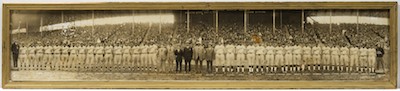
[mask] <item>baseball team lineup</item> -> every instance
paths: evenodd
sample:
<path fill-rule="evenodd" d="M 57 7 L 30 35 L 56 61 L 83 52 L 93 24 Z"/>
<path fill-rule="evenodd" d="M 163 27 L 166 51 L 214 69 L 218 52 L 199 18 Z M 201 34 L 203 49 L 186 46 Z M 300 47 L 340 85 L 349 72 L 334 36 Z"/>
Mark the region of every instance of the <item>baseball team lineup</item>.
<path fill-rule="evenodd" d="M 355 79 L 359 80 L 386 79 L 389 66 L 389 31 L 389 26 L 381 22 L 369 22 L 361 19 L 387 19 L 388 15 L 383 11 L 353 10 L 344 11 L 338 10 L 233 10 L 146 10 L 139 11 L 133 10 L 114 11 L 110 10 L 87 10 L 85 11 L 39 11 L 44 14 L 32 21 L 24 17 L 27 11 L 16 11 L 12 26 L 11 57 L 12 70 L 16 80 L 36 80 L 40 79 L 51 80 L 119 80 L 123 79 L 130 80 L 197 80 L 285 80 L 289 79 L 300 80 L 328 80 L 332 79 L 345 80 Z M 348 19 L 354 20 L 342 20 L 339 18 Z"/>
<path fill-rule="evenodd" d="M 352 47 L 339 47 L 315 46 L 311 47 L 307 46 L 266 46 L 258 44 L 254 45 L 218 45 L 214 46 L 211 44 L 201 45 L 203 44 L 193 44 L 191 45 L 163 45 L 159 46 L 155 45 L 131 46 L 108 46 L 104 47 L 100 46 L 48 46 L 26 47 L 21 47 L 17 66 L 19 70 L 53 70 L 76 71 L 124 71 L 139 72 L 143 71 L 152 72 L 178 72 L 183 71 L 187 72 L 191 71 L 191 61 L 196 62 L 196 71 L 201 72 L 208 72 L 227 73 L 231 72 L 250 73 L 275 73 L 306 72 L 322 72 L 326 71 L 339 72 L 349 72 L 374 73 L 377 66 L 376 58 L 381 58 L 383 54 L 383 49 L 362 48 Z M 202 69 L 203 63 L 207 64 L 206 69 Z M 184 68 L 182 66 L 184 61 Z M 377 49 L 379 53 L 377 55 Z"/>

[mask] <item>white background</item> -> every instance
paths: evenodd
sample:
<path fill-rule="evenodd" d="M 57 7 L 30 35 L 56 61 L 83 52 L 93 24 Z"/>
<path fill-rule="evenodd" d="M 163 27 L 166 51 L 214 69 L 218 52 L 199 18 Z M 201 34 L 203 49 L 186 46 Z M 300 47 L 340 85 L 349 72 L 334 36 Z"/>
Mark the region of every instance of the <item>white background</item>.
<path fill-rule="evenodd" d="M 392 2 L 397 0 L 2 0 L 1 4 L 2 3 L 76 3 L 95 2 L 245 2 L 243 1 L 248 2 L 352 2 L 356 1 L 365 2 L 377 2 L 375 1 L 384 2 Z M 21 91 L 25 91 L 28 89 L 2 89 L 0 90 L 9 91 L 16 91 L 14 90 Z M 38 91 L 49 90 L 66 90 L 66 89 L 34 89 Z M 88 89 L 68 89 L 67 90 L 82 91 L 88 91 Z M 365 89 L 357 89 L 360 91 L 365 91 Z M 382 91 L 377 89 L 376 89 L 374 90 L 370 90 L 373 91 Z M 0 41 L 2 37 L 2 36 L 0 33 Z M 400 39 L 398 39 L 399 44 L 400 43 Z M 1 22 L 0 21 L 0 26 L 2 26 Z M 2 7 L 0 7 L 0 11 L 1 9 L 2 11 Z M 96 89 L 90 89 L 93 90 L 98 90 Z M 400 18 L 398 18 L 399 20 L 397 21 L 400 21 Z M 398 32 L 398 36 L 400 33 L 400 32 Z M 1 21 L 2 21 L 2 17 L 0 20 Z M 0 44 L 2 47 L 1 41 Z M 1 47 L 0 50 L 1 52 Z M 2 56 L 1 54 L 0 57 Z M 400 61 L 399 64 L 400 66 Z M 0 69 L 1 71 L 1 66 Z M 398 82 L 400 81 L 399 79 Z"/>

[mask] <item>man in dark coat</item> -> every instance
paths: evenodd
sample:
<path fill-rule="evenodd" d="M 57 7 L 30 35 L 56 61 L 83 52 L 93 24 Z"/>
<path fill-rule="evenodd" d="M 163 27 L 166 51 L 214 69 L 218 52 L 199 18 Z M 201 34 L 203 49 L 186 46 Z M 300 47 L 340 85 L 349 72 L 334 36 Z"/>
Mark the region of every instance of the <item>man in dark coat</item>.
<path fill-rule="evenodd" d="M 13 60 L 13 66 L 16 67 L 17 67 L 17 62 L 18 62 L 17 58 L 18 60 L 19 51 L 19 47 L 15 42 L 11 45 L 12 49 L 12 52 L 13 56 L 12 54 Z"/>
<path fill-rule="evenodd" d="M 207 72 L 210 72 L 208 73 L 212 72 L 213 60 L 215 59 L 215 55 L 216 55 L 214 51 L 214 49 L 212 45 L 208 45 L 207 47 L 206 45 L 205 59 L 207 62 Z"/>
<path fill-rule="evenodd" d="M 186 45 L 186 46 L 183 51 L 184 58 L 185 62 L 185 70 L 186 72 L 190 72 L 191 68 L 191 66 L 190 66 L 193 55 L 193 50 L 191 46 L 190 45 Z"/>
<path fill-rule="evenodd" d="M 385 53 L 383 48 L 382 47 L 384 46 L 378 45 L 378 47 L 376 50 L 377 57 L 376 55 L 377 59 L 377 69 L 379 70 L 380 69 L 384 69 L 383 66 L 383 56 Z"/>
<path fill-rule="evenodd" d="M 182 48 L 180 46 L 176 46 L 178 47 L 174 47 L 177 49 L 175 50 L 174 51 L 176 62 L 176 72 L 178 72 L 182 71 L 182 67 L 180 66 L 182 66 L 183 52 Z"/>

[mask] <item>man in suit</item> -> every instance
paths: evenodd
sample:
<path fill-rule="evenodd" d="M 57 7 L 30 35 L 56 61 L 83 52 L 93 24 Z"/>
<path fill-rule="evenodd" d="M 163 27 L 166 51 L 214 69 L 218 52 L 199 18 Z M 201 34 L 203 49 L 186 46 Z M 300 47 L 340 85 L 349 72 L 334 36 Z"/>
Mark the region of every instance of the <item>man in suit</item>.
<path fill-rule="evenodd" d="M 193 55 L 193 50 L 191 46 L 190 47 L 190 43 L 188 44 L 187 44 L 183 51 L 183 54 L 185 62 L 185 70 L 186 72 L 190 72 L 191 68 L 191 66 L 190 66 Z"/>
<path fill-rule="evenodd" d="M 203 58 L 205 50 L 204 52 L 204 46 L 200 44 L 196 44 L 196 46 L 195 46 L 193 51 L 194 51 L 193 55 L 195 62 L 195 68 L 197 72 L 201 72 L 202 67 L 203 63 Z"/>
<path fill-rule="evenodd" d="M 12 49 L 13 57 L 12 55 L 13 59 L 13 66 L 16 67 L 17 67 L 18 62 L 19 50 L 19 46 L 14 42 L 12 45 Z"/>
<path fill-rule="evenodd" d="M 182 71 L 182 66 L 181 68 L 182 64 L 183 51 L 182 49 L 179 45 L 175 47 L 177 49 L 175 50 L 174 51 L 176 63 L 176 72 L 178 72 Z"/>
<path fill-rule="evenodd" d="M 208 73 L 212 72 L 213 61 L 215 58 L 215 54 L 213 46 L 211 44 L 205 47 L 207 48 L 204 50 L 206 50 L 205 55 L 205 57 L 204 57 L 207 62 L 207 72 L 210 72 Z"/>

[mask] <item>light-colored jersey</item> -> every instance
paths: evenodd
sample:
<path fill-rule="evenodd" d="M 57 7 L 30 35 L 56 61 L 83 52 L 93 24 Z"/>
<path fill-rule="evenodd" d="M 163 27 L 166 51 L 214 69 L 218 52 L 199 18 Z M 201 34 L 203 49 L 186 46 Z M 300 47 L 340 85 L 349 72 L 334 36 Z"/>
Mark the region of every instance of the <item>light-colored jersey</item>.
<path fill-rule="evenodd" d="M 98 54 L 103 54 L 104 52 L 104 47 L 96 47 L 95 50 L 96 48 L 95 53 Z"/>
<path fill-rule="evenodd" d="M 256 50 L 255 47 L 256 46 L 247 46 L 246 51 L 247 49 L 247 54 L 255 54 L 256 51 L 254 50 Z"/>
<path fill-rule="evenodd" d="M 70 49 L 68 48 L 70 47 L 65 47 L 67 46 L 63 47 L 62 52 L 64 54 L 68 54 Z"/>
<path fill-rule="evenodd" d="M 371 48 L 369 49 L 368 50 L 368 56 L 371 57 L 376 57 L 376 50 L 372 48 Z"/>
<path fill-rule="evenodd" d="M 78 47 L 78 53 L 81 54 L 85 54 L 87 49 L 87 47 L 83 46 L 82 47 Z"/>
<path fill-rule="evenodd" d="M 122 47 L 120 46 L 116 46 L 118 47 L 114 47 L 113 53 L 116 54 L 122 54 Z"/>
<path fill-rule="evenodd" d="M 88 54 L 93 54 L 95 49 L 95 47 L 93 46 L 88 46 L 90 47 L 86 47 L 87 53 Z"/>
<path fill-rule="evenodd" d="M 51 54 L 53 49 L 53 47 L 47 46 L 49 47 L 44 47 L 44 53 L 49 54 Z"/>
<path fill-rule="evenodd" d="M 350 51 L 350 55 L 359 55 L 359 49 L 357 48 L 351 48 Z"/>
<path fill-rule="evenodd" d="M 360 51 L 360 56 L 367 56 L 368 54 L 368 50 L 365 48 L 361 48 Z"/>
<path fill-rule="evenodd" d="M 225 47 L 222 45 L 217 45 L 216 47 L 215 45 L 215 50 L 216 54 L 224 54 L 225 52 Z"/>
<path fill-rule="evenodd" d="M 231 54 L 235 53 L 235 46 L 231 45 L 227 45 L 226 48 L 226 52 L 227 54 Z"/>
<path fill-rule="evenodd" d="M 148 54 L 148 46 L 143 46 L 139 47 L 141 51 L 141 54 Z"/>
<path fill-rule="evenodd" d="M 256 49 L 256 54 L 262 55 L 266 54 L 265 49 L 263 46 L 258 46 L 254 49 Z"/>
<path fill-rule="evenodd" d="M 239 45 L 240 46 L 236 46 L 236 53 L 239 54 L 245 54 L 246 53 L 245 50 L 245 46 Z"/>
<path fill-rule="evenodd" d="M 339 55 L 340 53 L 340 52 L 339 48 L 335 47 L 331 48 L 331 55 Z"/>
<path fill-rule="evenodd" d="M 70 47 L 70 52 L 71 54 L 75 54 L 79 52 L 78 51 L 76 47 Z"/>
<path fill-rule="evenodd" d="M 285 48 L 284 46 L 285 54 L 290 55 L 293 53 L 293 49 L 295 49 L 291 46 L 286 46 Z"/>
<path fill-rule="evenodd" d="M 106 46 L 105 49 L 104 49 L 106 54 L 112 54 L 113 52 L 113 47 L 111 46 Z"/>
<path fill-rule="evenodd" d="M 321 53 L 321 47 L 312 47 L 312 51 L 313 53 L 311 54 L 316 55 L 321 55 L 322 51 Z"/>
<path fill-rule="evenodd" d="M 29 50 L 29 54 L 35 54 L 35 52 L 36 52 L 34 47 L 29 47 L 28 50 Z"/>
<path fill-rule="evenodd" d="M 22 54 L 26 54 L 27 52 L 27 47 L 20 47 L 19 53 Z"/>
<path fill-rule="evenodd" d="M 37 49 L 36 54 L 43 54 L 44 52 L 44 47 L 40 46 L 38 46 L 37 48 L 36 46 L 36 51 Z"/>
<path fill-rule="evenodd" d="M 265 48 L 267 52 L 265 52 L 269 55 L 274 55 L 275 54 L 275 50 L 274 47 L 270 46 L 268 46 Z"/>
<path fill-rule="evenodd" d="M 123 54 L 130 54 L 130 51 L 131 47 L 129 46 L 123 46 L 123 48 L 122 49 L 124 50 L 122 50 Z"/>
<path fill-rule="evenodd" d="M 306 55 L 311 55 L 312 54 L 312 50 L 311 47 L 305 47 L 301 48 L 303 49 L 303 54 Z"/>
<path fill-rule="evenodd" d="M 323 47 L 322 50 L 322 54 L 325 55 L 331 55 L 331 50 L 333 50 L 329 47 Z"/>
<path fill-rule="evenodd" d="M 157 52 L 157 46 L 155 45 L 149 46 L 150 50 L 149 48 L 149 54 L 156 54 Z"/>
<path fill-rule="evenodd" d="M 53 53 L 58 54 L 62 53 L 61 52 L 61 48 L 63 48 L 59 46 L 55 46 L 53 49 Z"/>
<path fill-rule="evenodd" d="M 341 51 L 340 55 L 345 55 L 345 56 L 349 55 L 349 49 L 346 47 L 341 47 L 340 50 Z"/>
<path fill-rule="evenodd" d="M 276 52 L 276 55 L 284 55 L 285 53 L 285 51 L 283 47 L 277 47 L 275 48 Z"/>

